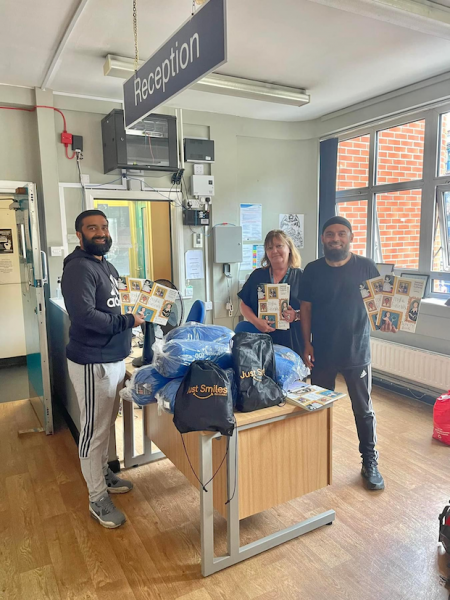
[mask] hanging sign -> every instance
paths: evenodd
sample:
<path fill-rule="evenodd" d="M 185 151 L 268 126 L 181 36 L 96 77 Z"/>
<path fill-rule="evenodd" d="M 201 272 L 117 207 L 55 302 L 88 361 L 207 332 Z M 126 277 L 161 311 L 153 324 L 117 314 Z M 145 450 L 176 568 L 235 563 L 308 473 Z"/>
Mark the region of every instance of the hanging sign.
<path fill-rule="evenodd" d="M 124 85 L 124 97 L 125 127 L 131 127 L 158 107 L 227 61 L 226 29 L 226 0 L 210 0 L 201 8 L 165 43 L 151 57 Z"/>

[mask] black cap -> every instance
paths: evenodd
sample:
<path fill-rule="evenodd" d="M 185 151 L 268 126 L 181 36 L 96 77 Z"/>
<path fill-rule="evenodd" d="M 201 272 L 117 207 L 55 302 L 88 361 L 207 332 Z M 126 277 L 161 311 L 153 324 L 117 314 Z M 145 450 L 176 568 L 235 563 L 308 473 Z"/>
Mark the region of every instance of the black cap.
<path fill-rule="evenodd" d="M 350 222 L 345 218 L 341 216 L 334 216 L 326 221 L 322 228 L 322 235 L 328 227 L 335 224 L 338 224 L 342 225 L 346 227 L 352 232 L 352 226 Z"/>

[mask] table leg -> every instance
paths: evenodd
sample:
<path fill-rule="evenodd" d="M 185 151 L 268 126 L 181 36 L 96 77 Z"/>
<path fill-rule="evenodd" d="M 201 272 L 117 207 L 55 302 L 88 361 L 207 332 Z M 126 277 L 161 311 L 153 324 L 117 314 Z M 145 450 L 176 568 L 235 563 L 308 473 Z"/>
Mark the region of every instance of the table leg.
<path fill-rule="evenodd" d="M 151 440 L 147 436 L 145 432 L 145 422 L 147 406 L 143 406 L 143 417 L 142 421 L 143 433 L 143 453 L 139 455 L 135 455 L 135 430 L 134 407 L 133 402 L 123 400 L 123 416 L 124 438 L 124 468 L 129 468 L 143 465 L 166 457 L 162 452 L 153 452 Z"/>
<path fill-rule="evenodd" d="M 206 490 L 201 489 L 200 511 L 201 515 L 201 565 L 202 573 L 205 577 L 256 555 L 325 525 L 331 524 L 335 519 L 335 510 L 330 510 L 310 518 L 241 547 L 239 536 L 239 501 L 238 478 L 238 431 L 236 428 L 230 440 L 227 461 L 227 477 L 230 500 L 228 504 L 227 517 L 227 529 L 228 555 L 214 557 L 213 485 L 213 481 L 209 483 Z M 200 436 L 200 480 L 206 483 L 212 476 L 213 469 L 212 458 L 212 440 L 220 434 L 214 433 Z M 236 488 L 233 496 L 235 481 Z"/>

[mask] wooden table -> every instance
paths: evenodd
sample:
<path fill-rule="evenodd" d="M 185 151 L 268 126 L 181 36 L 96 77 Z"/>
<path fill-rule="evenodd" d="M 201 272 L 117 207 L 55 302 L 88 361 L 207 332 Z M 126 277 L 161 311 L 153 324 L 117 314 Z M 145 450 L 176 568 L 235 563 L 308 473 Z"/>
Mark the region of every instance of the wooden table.
<path fill-rule="evenodd" d="M 155 403 L 144 406 L 144 453 L 136 457 L 127 437 L 134 434 L 133 404 L 125 401 L 124 406 L 125 445 L 125 466 L 136 466 L 166 457 L 201 491 L 201 521 L 202 575 L 207 576 L 326 524 L 331 524 L 335 518 L 335 512 L 330 510 L 242 547 L 239 540 L 239 520 L 250 516 L 331 484 L 332 428 L 332 406 L 311 413 L 288 404 L 247 413 L 235 412 L 236 424 L 233 436 L 229 440 L 216 432 L 195 432 L 183 435 L 191 463 L 201 482 L 208 481 L 219 466 L 228 448 L 226 462 L 205 490 L 201 488 L 190 467 L 183 447 L 181 437 L 173 423 L 173 416 L 165 412 L 158 415 L 158 408 Z M 226 556 L 214 557 L 213 508 L 227 519 L 228 545 Z M 129 363 L 126 376 L 131 376 L 134 369 Z M 157 446 L 160 452 L 153 452 L 151 441 Z"/>

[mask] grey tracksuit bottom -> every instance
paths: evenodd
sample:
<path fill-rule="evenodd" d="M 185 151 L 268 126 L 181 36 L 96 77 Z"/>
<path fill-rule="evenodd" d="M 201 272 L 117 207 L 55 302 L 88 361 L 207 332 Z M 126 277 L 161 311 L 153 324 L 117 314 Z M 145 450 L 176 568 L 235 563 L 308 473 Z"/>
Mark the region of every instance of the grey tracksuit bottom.
<path fill-rule="evenodd" d="M 107 486 L 105 480 L 108 464 L 108 450 L 110 437 L 114 432 L 114 425 L 118 412 L 120 399 L 119 392 L 123 385 L 125 373 L 125 361 L 110 363 L 81 365 L 68 360 L 68 367 L 70 378 L 74 387 L 80 408 L 80 423 L 79 454 L 82 472 L 88 488 L 90 502 L 97 501 L 107 493 Z"/>

